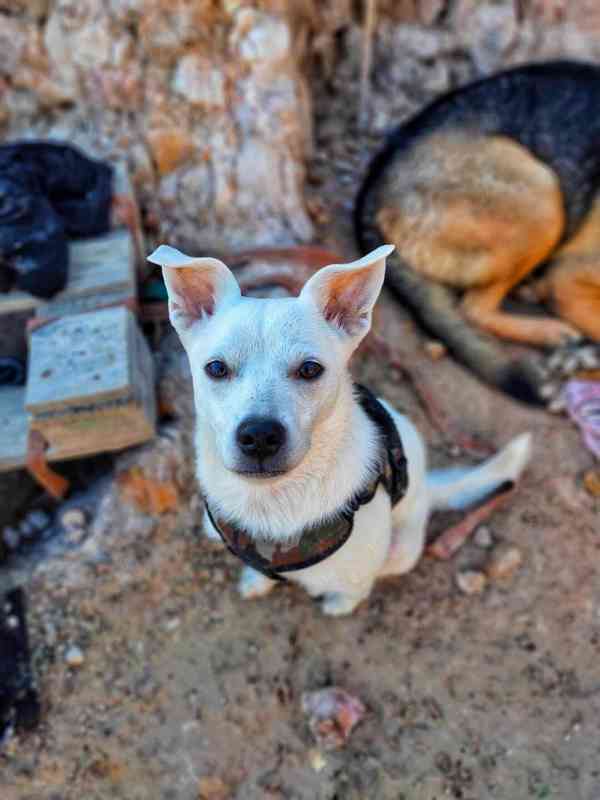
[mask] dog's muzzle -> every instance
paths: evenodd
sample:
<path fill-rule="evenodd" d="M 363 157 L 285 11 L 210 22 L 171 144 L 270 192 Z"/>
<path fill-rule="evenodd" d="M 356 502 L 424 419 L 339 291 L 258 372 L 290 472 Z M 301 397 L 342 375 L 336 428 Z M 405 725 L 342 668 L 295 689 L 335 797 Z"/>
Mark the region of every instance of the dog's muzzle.
<path fill-rule="evenodd" d="M 287 441 L 287 432 L 285 428 L 278 420 L 272 418 L 252 417 L 243 421 L 239 426 L 236 432 L 236 441 L 238 449 L 243 458 L 242 471 L 249 474 L 270 474 L 284 471 L 284 452 Z"/>

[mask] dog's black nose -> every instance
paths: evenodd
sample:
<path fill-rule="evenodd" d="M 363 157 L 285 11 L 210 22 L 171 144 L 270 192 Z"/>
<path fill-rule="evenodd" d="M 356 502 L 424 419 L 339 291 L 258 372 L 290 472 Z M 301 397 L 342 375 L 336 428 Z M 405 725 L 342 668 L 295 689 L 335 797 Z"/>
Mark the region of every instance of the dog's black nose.
<path fill-rule="evenodd" d="M 286 439 L 286 431 L 283 425 L 276 420 L 265 418 L 251 418 L 241 423 L 238 428 L 236 438 L 241 451 L 247 456 L 261 460 L 274 456 L 282 447 Z"/>

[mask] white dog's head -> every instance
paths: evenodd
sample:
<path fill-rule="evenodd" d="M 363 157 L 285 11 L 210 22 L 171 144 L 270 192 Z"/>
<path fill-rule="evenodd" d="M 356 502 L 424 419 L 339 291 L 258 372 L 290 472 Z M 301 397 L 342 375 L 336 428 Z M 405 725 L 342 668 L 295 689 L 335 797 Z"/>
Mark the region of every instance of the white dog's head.
<path fill-rule="evenodd" d="M 356 262 L 322 268 L 307 282 L 298 298 L 262 299 L 242 297 L 238 283 L 225 264 L 213 258 L 191 258 L 163 244 L 148 259 L 162 267 L 168 293 L 170 318 L 188 354 L 193 380 L 196 411 L 201 422 L 211 427 L 218 452 L 225 468 L 253 481 L 289 472 L 301 462 L 310 448 L 314 426 L 332 412 L 342 379 L 347 380 L 348 359 L 370 328 L 372 310 L 383 284 L 386 258 L 394 248 L 384 245 Z"/>

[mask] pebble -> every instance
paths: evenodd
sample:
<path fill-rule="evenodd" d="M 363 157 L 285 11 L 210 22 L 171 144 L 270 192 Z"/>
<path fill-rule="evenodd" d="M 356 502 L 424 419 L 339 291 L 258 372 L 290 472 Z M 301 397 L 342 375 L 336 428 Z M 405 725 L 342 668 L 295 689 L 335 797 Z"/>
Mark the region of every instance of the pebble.
<path fill-rule="evenodd" d="M 84 528 L 86 524 L 86 519 L 85 514 L 81 509 L 75 508 L 66 509 L 61 515 L 60 520 L 62 526 L 65 531 Z"/>
<path fill-rule="evenodd" d="M 579 353 L 579 364 L 585 369 L 593 369 L 600 366 L 600 349 L 592 346 L 586 346 Z"/>
<path fill-rule="evenodd" d="M 80 527 L 66 529 L 64 534 L 64 538 L 67 543 L 71 545 L 77 545 L 81 543 L 87 534 L 87 529 Z"/>
<path fill-rule="evenodd" d="M 362 701 L 339 687 L 330 687 L 312 692 L 304 692 L 301 699 L 303 712 L 308 716 L 309 727 L 321 750 L 332 750 L 340 748 L 345 744 L 352 730 L 365 715 L 366 709 Z"/>
<path fill-rule="evenodd" d="M 517 547 L 510 545 L 503 545 L 496 548 L 491 557 L 486 567 L 486 573 L 489 578 L 494 580 L 508 578 L 520 567 L 523 561 L 523 557 L 521 552 Z"/>
<path fill-rule="evenodd" d="M 566 401 L 563 395 L 560 394 L 552 400 L 548 405 L 548 409 L 550 413 L 557 414 L 562 414 L 566 409 Z"/>
<path fill-rule="evenodd" d="M 215 568 L 212 573 L 211 578 L 212 582 L 216 584 L 221 584 L 225 582 L 226 578 L 225 571 L 220 568 Z"/>
<path fill-rule="evenodd" d="M 38 533 L 37 529 L 31 524 L 27 517 L 20 522 L 19 527 L 19 531 L 22 537 L 26 539 L 33 539 Z"/>
<path fill-rule="evenodd" d="M 19 532 L 16 528 L 9 526 L 4 528 L 2 535 L 3 541 L 7 548 L 11 550 L 16 550 L 19 546 L 21 537 Z"/>
<path fill-rule="evenodd" d="M 308 756 L 310 765 L 315 772 L 320 772 L 327 766 L 327 761 L 322 753 L 316 748 L 313 748 L 309 751 Z"/>
<path fill-rule="evenodd" d="M 46 511 L 39 509 L 28 512 L 26 519 L 29 523 L 37 532 L 41 532 L 48 528 L 51 523 L 51 517 Z"/>
<path fill-rule="evenodd" d="M 437 361 L 446 356 L 447 352 L 446 346 L 441 342 L 434 340 L 429 340 L 424 343 L 423 347 L 426 353 L 432 361 Z"/>
<path fill-rule="evenodd" d="M 79 647 L 75 645 L 71 645 L 67 650 L 65 654 L 65 661 L 69 667 L 77 668 L 83 665 L 84 661 L 84 656 L 82 651 Z"/>
<path fill-rule="evenodd" d="M 476 546 L 482 549 L 490 549 L 493 545 L 493 539 L 490 528 L 484 525 L 480 525 L 476 530 L 474 534 L 473 540 Z"/>
<path fill-rule="evenodd" d="M 228 800 L 231 796 L 231 792 L 228 786 L 218 777 L 207 777 L 199 779 L 198 790 L 198 794 L 199 800 Z"/>
<path fill-rule="evenodd" d="M 590 470 L 585 473 L 583 480 L 584 486 L 588 493 L 594 497 L 600 497 L 600 470 Z"/>
<path fill-rule="evenodd" d="M 456 574 L 456 582 L 458 587 L 461 592 L 467 595 L 481 594 L 484 590 L 487 584 L 487 578 L 485 574 L 481 572 L 472 570 L 466 570 Z"/>

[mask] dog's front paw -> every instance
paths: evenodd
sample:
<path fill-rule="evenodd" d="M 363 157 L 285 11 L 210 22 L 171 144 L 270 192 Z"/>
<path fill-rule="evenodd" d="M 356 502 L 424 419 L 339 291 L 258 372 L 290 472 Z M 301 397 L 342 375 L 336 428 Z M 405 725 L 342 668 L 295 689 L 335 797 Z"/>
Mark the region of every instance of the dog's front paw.
<path fill-rule="evenodd" d="M 240 595 L 246 599 L 253 599 L 265 596 L 273 589 L 277 582 L 256 571 L 250 567 L 246 566 L 242 570 L 238 583 L 238 590 Z"/>
<path fill-rule="evenodd" d="M 323 613 L 332 616 L 342 616 L 351 614 L 363 599 L 363 596 L 358 596 L 340 593 L 330 593 L 323 596 L 320 604 Z"/>

